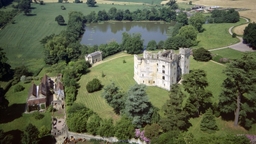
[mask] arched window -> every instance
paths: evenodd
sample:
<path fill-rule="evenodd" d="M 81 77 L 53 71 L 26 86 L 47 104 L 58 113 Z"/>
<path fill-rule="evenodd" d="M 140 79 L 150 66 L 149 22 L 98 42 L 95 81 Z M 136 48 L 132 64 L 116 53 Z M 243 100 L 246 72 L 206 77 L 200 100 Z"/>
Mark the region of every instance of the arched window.
<path fill-rule="evenodd" d="M 162 79 L 165 80 L 165 76 L 162 76 Z"/>

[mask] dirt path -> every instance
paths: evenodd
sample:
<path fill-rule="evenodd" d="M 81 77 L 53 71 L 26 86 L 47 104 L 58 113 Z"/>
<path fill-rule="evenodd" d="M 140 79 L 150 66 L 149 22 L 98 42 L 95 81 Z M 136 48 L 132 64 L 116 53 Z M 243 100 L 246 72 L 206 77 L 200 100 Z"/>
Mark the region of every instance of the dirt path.
<path fill-rule="evenodd" d="M 92 67 L 95 67 L 96 66 L 104 63 L 109 61 L 122 57 L 129 56 L 131 55 L 127 54 L 124 53 L 119 56 L 115 57 L 105 60 L 98 62 L 92 65 Z"/>

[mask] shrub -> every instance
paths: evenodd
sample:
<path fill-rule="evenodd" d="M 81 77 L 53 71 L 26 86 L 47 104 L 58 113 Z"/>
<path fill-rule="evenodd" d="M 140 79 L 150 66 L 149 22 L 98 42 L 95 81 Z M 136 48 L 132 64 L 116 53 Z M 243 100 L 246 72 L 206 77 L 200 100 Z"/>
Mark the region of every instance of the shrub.
<path fill-rule="evenodd" d="M 193 56 L 195 60 L 200 61 L 208 61 L 212 59 L 211 53 L 207 50 L 203 48 L 201 48 L 193 50 Z"/>
<path fill-rule="evenodd" d="M 126 63 L 125 59 L 124 61 L 123 59 L 123 63 Z"/>
<path fill-rule="evenodd" d="M 44 115 L 38 112 L 34 112 L 36 113 L 33 113 L 33 115 L 36 120 L 39 120 L 43 118 L 44 116 Z"/>
<path fill-rule="evenodd" d="M 14 92 L 19 92 L 24 90 L 25 88 L 21 85 L 16 85 L 14 88 Z"/>
<path fill-rule="evenodd" d="M 45 104 L 41 104 L 41 109 L 45 109 Z"/>
<path fill-rule="evenodd" d="M 232 38 L 236 38 L 237 34 L 235 33 L 233 33 L 232 36 Z"/>
<path fill-rule="evenodd" d="M 102 77 L 105 77 L 106 76 L 102 70 Z"/>
<path fill-rule="evenodd" d="M 95 78 L 93 80 L 87 83 L 86 88 L 89 93 L 93 93 L 92 92 L 100 90 L 102 87 L 102 86 L 99 80 Z"/>

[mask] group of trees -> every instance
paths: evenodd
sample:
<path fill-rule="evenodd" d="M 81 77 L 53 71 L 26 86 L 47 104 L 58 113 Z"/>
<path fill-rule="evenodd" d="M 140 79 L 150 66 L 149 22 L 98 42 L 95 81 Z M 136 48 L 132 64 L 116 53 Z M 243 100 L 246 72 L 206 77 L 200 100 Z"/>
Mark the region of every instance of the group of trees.
<path fill-rule="evenodd" d="M 107 103 L 114 108 L 114 111 L 118 114 L 122 114 L 120 115 L 125 116 L 132 120 L 132 123 L 135 127 L 140 128 L 144 127 L 146 124 L 150 124 L 154 121 L 158 121 L 159 116 L 156 111 L 156 110 L 149 101 L 145 89 L 145 85 L 139 85 L 137 84 L 133 86 L 129 89 L 127 93 L 124 93 L 124 92 L 120 90 L 120 88 L 113 83 L 110 83 L 112 84 L 106 86 L 102 94 L 102 97 L 106 99 Z"/>
<path fill-rule="evenodd" d="M 14 10 L 10 11 L 0 11 L 0 28 L 4 26 L 13 19 L 13 17 L 19 12 L 17 10 Z"/>
<path fill-rule="evenodd" d="M 128 8 L 127 10 L 123 10 L 119 9 L 118 11 L 115 7 L 111 7 L 107 13 L 105 10 L 101 10 L 97 13 L 94 11 L 87 15 L 85 17 L 88 23 L 94 23 L 99 21 L 116 20 L 120 21 L 123 20 L 135 21 L 146 20 L 154 21 L 161 20 L 169 22 L 172 20 L 176 21 L 176 12 L 169 8 L 164 7 L 159 9 L 153 8 L 150 9 L 152 10 L 146 9 L 142 9 L 144 10 L 136 9 L 138 10 L 131 12 Z"/>
<path fill-rule="evenodd" d="M 19 9 L 24 12 L 25 15 L 28 15 L 31 11 L 31 0 L 20 0 L 18 6 Z"/>
<path fill-rule="evenodd" d="M 9 74 L 10 76 L 11 70 L 10 68 L 12 67 L 7 63 L 8 58 L 7 60 L 6 53 L 2 50 L 4 49 L 0 47 L 0 80 L 3 80 L 6 76 L 7 78 Z"/>
<path fill-rule="evenodd" d="M 114 126 L 113 120 L 111 119 L 102 119 L 95 113 L 81 104 L 77 103 L 74 103 L 68 110 L 67 125 L 68 123 L 69 128 L 71 131 L 80 132 L 86 132 L 90 133 L 94 135 L 99 135 L 104 137 L 108 137 L 115 136 L 120 139 L 129 139 L 133 137 L 134 133 L 134 127 L 131 121 L 131 120 L 126 117 L 122 117 L 120 121 L 118 121 Z"/>
<path fill-rule="evenodd" d="M 256 47 L 256 24 L 254 21 L 253 23 L 249 23 L 247 27 L 245 28 L 243 38 L 244 43 L 246 43 L 252 47 L 254 50 Z"/>
<path fill-rule="evenodd" d="M 83 33 L 84 31 L 84 21 L 83 14 L 79 12 L 72 12 L 69 14 L 69 18 L 66 31 L 62 31 L 61 33 L 57 35 L 53 34 L 49 36 L 46 37 L 40 41 L 44 46 L 45 52 L 45 63 L 48 64 L 54 64 L 62 60 L 66 61 L 67 63 L 73 59 L 77 59 L 80 56 L 82 47 L 78 40 Z M 56 22 L 57 20 L 59 24 L 63 24 L 64 20 L 61 16 L 57 16 L 59 17 L 56 17 Z"/>
<path fill-rule="evenodd" d="M 235 23 L 239 21 L 240 17 L 239 13 L 236 11 L 234 10 L 236 9 L 223 10 L 219 10 L 215 9 L 217 10 L 213 10 L 211 14 L 211 18 L 208 19 L 208 22 L 211 23 Z"/>

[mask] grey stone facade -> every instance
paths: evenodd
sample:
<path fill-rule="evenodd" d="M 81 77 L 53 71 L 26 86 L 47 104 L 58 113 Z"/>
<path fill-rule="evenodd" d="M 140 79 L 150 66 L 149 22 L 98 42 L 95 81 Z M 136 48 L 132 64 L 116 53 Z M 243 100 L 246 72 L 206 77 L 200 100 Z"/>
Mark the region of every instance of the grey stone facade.
<path fill-rule="evenodd" d="M 97 51 L 92 53 L 91 53 L 87 55 L 85 55 L 85 59 L 87 62 L 88 60 L 90 64 L 93 64 L 97 62 L 102 61 L 102 52 L 101 51 Z"/>
<path fill-rule="evenodd" d="M 174 51 L 170 50 L 164 50 L 157 53 L 152 53 L 145 51 L 143 53 L 143 57 L 139 57 L 138 55 L 134 55 L 134 80 L 139 84 L 144 84 L 150 86 L 157 86 L 163 88 L 167 90 L 170 90 L 172 84 L 176 84 L 181 78 L 182 75 L 185 74 L 189 73 L 189 58 L 191 50 L 188 48 L 180 48 L 179 50 L 179 54 L 175 54 Z"/>

